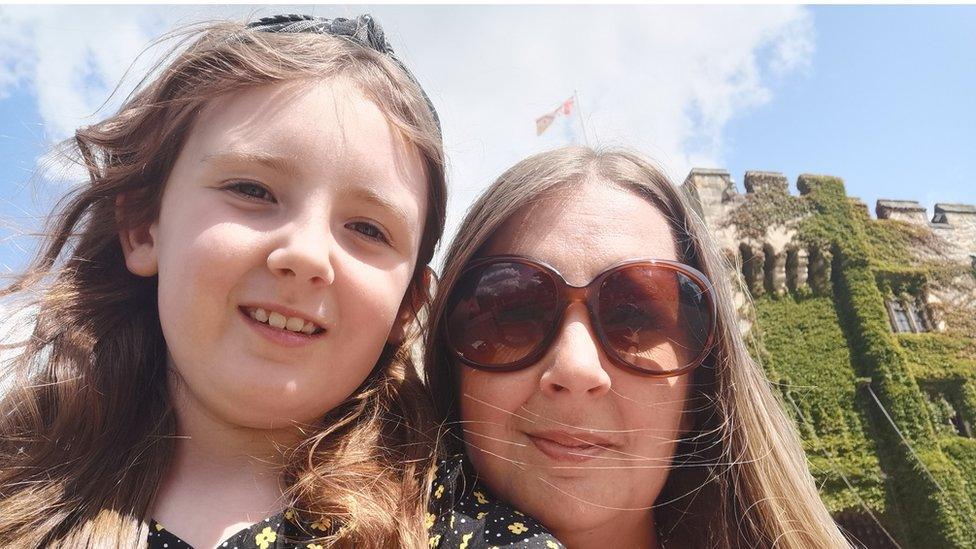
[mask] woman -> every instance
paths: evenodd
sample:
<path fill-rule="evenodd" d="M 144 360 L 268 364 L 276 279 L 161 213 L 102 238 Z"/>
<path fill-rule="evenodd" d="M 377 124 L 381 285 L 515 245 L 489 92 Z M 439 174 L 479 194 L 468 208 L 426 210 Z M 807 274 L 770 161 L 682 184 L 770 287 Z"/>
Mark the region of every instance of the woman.
<path fill-rule="evenodd" d="M 707 233 L 676 187 L 647 162 L 627 152 L 566 148 L 530 157 L 504 173 L 470 210 L 450 248 L 432 312 L 426 364 L 426 379 L 457 440 L 455 451 L 467 453 L 469 474 L 496 496 L 538 520 L 568 547 L 788 547 L 847 547 L 846 543 L 819 498 L 796 435 L 758 366 L 750 358 L 738 330 L 727 273 Z"/>

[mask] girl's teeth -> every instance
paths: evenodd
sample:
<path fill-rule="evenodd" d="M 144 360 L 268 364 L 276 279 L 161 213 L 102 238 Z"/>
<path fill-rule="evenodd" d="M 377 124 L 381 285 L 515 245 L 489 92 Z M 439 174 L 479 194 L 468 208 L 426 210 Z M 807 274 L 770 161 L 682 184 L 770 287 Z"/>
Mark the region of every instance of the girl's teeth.
<path fill-rule="evenodd" d="M 281 329 L 285 327 L 286 323 L 286 317 L 276 312 L 271 312 L 269 315 L 268 324 L 276 328 Z"/>
<path fill-rule="evenodd" d="M 305 320 L 295 317 L 288 317 L 286 323 L 285 328 L 290 331 L 297 332 L 301 331 L 305 324 Z"/>
<path fill-rule="evenodd" d="M 295 317 L 288 317 L 276 312 L 269 312 L 260 307 L 251 311 L 250 316 L 259 322 L 263 322 L 279 329 L 285 329 L 294 332 L 300 332 L 309 335 L 315 334 L 317 327 L 314 323 Z"/>

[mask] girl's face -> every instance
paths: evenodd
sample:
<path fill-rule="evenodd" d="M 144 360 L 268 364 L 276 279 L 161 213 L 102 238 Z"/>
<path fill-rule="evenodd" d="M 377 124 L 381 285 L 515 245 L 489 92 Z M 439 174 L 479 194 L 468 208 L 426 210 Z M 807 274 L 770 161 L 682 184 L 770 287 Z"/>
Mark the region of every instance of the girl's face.
<path fill-rule="evenodd" d="M 158 306 L 170 367 L 182 382 L 175 387 L 178 406 L 188 406 L 221 423 L 261 429 L 291 427 L 294 422 L 312 422 L 349 396 L 371 371 L 391 333 L 414 269 L 426 211 L 426 177 L 420 153 L 394 133 L 382 112 L 351 85 L 342 81 L 297 81 L 254 88 L 216 98 L 200 113 L 167 181 L 158 218 L 151 226 L 122 235 L 129 270 L 144 277 L 158 274 Z"/>
<path fill-rule="evenodd" d="M 514 372 L 484 372 L 460 365 L 460 410 L 467 452 L 481 479 L 499 496 L 546 525 L 569 547 L 598 539 L 623 541 L 630 531 L 653 532 L 650 510 L 666 479 L 678 438 L 691 419 L 684 411 L 688 387 L 688 376 L 649 379 L 614 366 L 600 348 L 584 304 L 575 302 L 567 308 L 560 331 L 544 357 L 534 365 Z M 547 263 L 561 273 L 570 285 L 581 286 L 621 260 L 638 258 L 677 259 L 675 245 L 668 222 L 655 206 L 629 191 L 603 181 L 591 181 L 523 209 L 504 224 L 489 242 L 483 255 L 521 255 Z"/>

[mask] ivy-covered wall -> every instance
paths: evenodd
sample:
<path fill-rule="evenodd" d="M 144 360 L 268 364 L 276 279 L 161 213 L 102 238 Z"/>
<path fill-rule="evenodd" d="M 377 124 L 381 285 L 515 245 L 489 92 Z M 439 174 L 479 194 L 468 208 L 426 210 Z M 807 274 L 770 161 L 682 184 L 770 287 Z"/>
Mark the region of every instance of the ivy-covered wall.
<path fill-rule="evenodd" d="M 840 178 L 804 175 L 798 181 L 799 197 L 786 192 L 785 178 L 762 174 L 762 185 L 746 183 L 749 194 L 736 196 L 728 180 L 716 181 L 716 171 L 708 171 L 709 181 L 694 181 L 694 171 L 685 186 L 710 226 L 714 227 L 729 257 L 737 257 L 754 301 L 745 316 L 755 320 L 750 333 L 762 360 L 802 435 L 808 459 L 828 508 L 838 517 L 872 517 L 902 547 L 976 547 L 976 431 L 976 309 L 965 304 L 976 302 L 976 274 L 972 265 L 949 259 L 949 242 L 926 225 L 895 219 L 871 219 L 864 204 L 847 196 Z M 765 292 L 756 270 L 784 267 L 779 254 L 791 254 L 785 269 L 803 269 L 809 256 L 811 277 L 818 258 L 829 281 L 818 286 L 793 284 L 786 290 L 770 291 L 770 272 L 765 273 Z M 900 301 L 928 307 L 926 326 L 945 330 L 895 335 L 885 302 Z M 972 299 L 946 303 L 922 297 L 935 295 L 934 288 L 948 288 Z M 720 202 L 709 203 L 709 187 L 725 185 Z"/>
<path fill-rule="evenodd" d="M 766 351 L 764 365 L 780 375 L 779 383 L 789 411 L 798 424 L 812 471 L 819 480 L 825 503 L 832 512 L 861 511 L 862 501 L 876 513 L 885 513 L 885 485 L 874 442 L 867 434 L 870 427 L 861 407 L 851 406 L 858 397 L 857 378 L 831 296 L 818 296 L 789 294 L 783 297 L 765 296 L 755 301 L 759 342 Z M 800 413 L 791 407 L 794 402 Z"/>

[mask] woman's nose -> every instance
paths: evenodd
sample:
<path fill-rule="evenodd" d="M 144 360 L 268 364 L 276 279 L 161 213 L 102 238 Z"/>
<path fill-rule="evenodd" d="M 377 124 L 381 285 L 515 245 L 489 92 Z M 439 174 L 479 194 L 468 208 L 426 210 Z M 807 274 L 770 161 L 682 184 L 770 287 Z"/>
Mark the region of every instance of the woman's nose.
<path fill-rule="evenodd" d="M 267 266 L 276 276 L 294 279 L 298 282 L 307 282 L 315 287 L 331 285 L 335 278 L 331 254 L 334 248 L 331 232 L 326 222 L 295 222 L 290 230 L 286 230 L 284 235 L 267 257 Z"/>
<path fill-rule="evenodd" d="M 601 396 L 610 391 L 611 381 L 604 367 L 606 361 L 589 320 L 585 306 L 577 303 L 569 306 L 564 316 L 556 338 L 543 360 L 548 364 L 540 380 L 540 388 L 543 392 L 551 395 L 564 394 L 575 394 L 593 396 Z"/>

